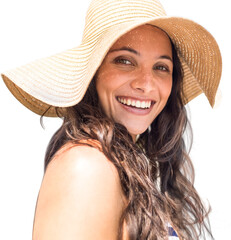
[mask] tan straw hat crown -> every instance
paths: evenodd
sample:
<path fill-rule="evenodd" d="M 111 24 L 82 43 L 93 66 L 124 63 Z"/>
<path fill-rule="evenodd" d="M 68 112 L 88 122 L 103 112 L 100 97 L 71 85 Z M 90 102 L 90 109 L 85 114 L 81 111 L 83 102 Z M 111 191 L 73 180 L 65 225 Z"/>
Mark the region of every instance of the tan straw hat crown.
<path fill-rule="evenodd" d="M 159 1 L 155 0 L 93 0 L 90 5 L 87 13 L 85 27 L 82 42 L 79 46 L 49 57 L 41 59 L 17 68 L 4 72 L 2 76 L 8 88 L 19 101 L 34 112 L 41 115 L 46 112 L 45 116 L 56 116 L 55 107 L 59 107 L 63 108 L 72 106 L 78 103 L 83 97 L 89 84 L 103 60 L 108 51 L 115 41 L 128 31 L 138 26 L 145 24 L 151 24 L 160 28 L 168 34 L 176 48 L 182 65 L 184 74 L 183 85 L 183 93 L 186 99 L 185 104 L 200 94 L 204 92 L 212 107 L 215 102 L 215 98 L 221 75 L 221 56 L 218 45 L 212 35 L 200 25 L 190 20 L 177 17 L 168 17 Z"/>

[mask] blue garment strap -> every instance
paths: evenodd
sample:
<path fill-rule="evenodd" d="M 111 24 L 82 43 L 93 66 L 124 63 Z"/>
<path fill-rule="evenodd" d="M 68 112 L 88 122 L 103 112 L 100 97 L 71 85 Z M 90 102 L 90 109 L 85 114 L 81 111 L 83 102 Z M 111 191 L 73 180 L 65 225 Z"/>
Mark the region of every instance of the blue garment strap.
<path fill-rule="evenodd" d="M 169 236 L 174 236 L 178 237 L 176 233 L 172 227 L 168 227 L 168 230 Z"/>

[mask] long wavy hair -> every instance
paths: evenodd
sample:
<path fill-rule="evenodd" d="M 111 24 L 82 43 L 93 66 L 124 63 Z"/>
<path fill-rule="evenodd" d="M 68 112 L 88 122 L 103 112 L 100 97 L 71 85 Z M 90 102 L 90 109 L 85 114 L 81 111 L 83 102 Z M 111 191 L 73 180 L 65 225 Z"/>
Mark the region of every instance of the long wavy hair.
<path fill-rule="evenodd" d="M 91 146 L 91 143 L 83 143 L 83 140 L 94 139 L 101 143 L 102 148 L 101 150 L 110 161 L 114 164 L 118 171 L 123 192 L 127 200 L 127 204 L 120 220 L 120 227 L 118 233 L 118 239 L 122 239 L 123 229 L 123 223 L 126 222 L 128 235 L 130 240 L 144 240 L 167 239 L 168 233 L 167 223 L 171 224 L 176 231 L 180 239 L 197 240 L 200 236 L 204 236 L 207 231 L 213 240 L 207 216 L 209 211 L 203 204 L 194 187 L 194 170 L 185 145 L 185 132 L 186 128 L 191 130 L 183 100 L 182 87 L 183 71 L 174 45 L 172 44 L 173 61 L 174 65 L 173 70 L 173 85 L 171 93 L 167 103 L 163 110 L 144 133 L 140 135 L 139 139 L 134 143 L 126 128 L 110 119 L 105 114 L 98 100 L 95 84 L 95 77 L 91 82 L 85 95 L 81 102 L 74 106 L 66 109 L 62 125 L 52 138 L 48 146 L 45 158 L 45 170 L 56 152 L 64 145 L 70 141 L 74 144 L 86 144 Z"/>

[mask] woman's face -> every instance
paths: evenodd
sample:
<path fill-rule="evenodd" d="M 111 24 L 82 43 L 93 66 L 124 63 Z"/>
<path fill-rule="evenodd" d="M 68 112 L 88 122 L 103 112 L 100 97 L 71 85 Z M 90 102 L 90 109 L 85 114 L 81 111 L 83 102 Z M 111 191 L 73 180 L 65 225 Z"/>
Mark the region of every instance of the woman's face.
<path fill-rule="evenodd" d="M 173 67 L 171 43 L 167 35 L 161 30 L 150 25 L 143 25 L 132 30 L 124 35 L 116 41 L 109 51 L 97 73 L 96 80 L 96 87 L 100 102 L 107 116 L 111 118 L 115 121 L 125 126 L 135 141 L 136 135 L 143 133 L 163 109 L 166 104 L 172 88 L 172 77 Z"/>

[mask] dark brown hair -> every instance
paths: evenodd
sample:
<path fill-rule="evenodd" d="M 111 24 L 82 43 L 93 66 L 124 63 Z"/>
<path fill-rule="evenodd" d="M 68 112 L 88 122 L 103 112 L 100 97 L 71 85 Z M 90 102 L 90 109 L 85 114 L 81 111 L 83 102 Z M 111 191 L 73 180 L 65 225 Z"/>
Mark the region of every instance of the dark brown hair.
<path fill-rule="evenodd" d="M 66 111 L 62 126 L 53 136 L 48 146 L 45 158 L 45 169 L 56 152 L 64 145 L 68 142 L 82 144 L 83 139 L 94 139 L 100 142 L 103 152 L 108 159 L 114 164 L 118 171 L 122 188 L 128 204 L 121 217 L 120 228 L 117 239 L 121 239 L 122 233 L 122 225 L 125 219 L 130 240 L 166 239 L 168 234 L 167 227 L 167 223 L 171 224 L 177 232 L 180 239 L 197 240 L 200 236 L 204 235 L 204 230 L 212 236 L 209 225 L 206 221 L 208 212 L 204 206 L 193 185 L 194 177 L 194 173 L 193 166 L 186 150 L 185 143 L 184 134 L 187 127 L 190 129 L 184 104 L 183 105 L 182 83 L 183 75 L 180 62 L 173 44 L 172 43 L 173 59 L 174 64 L 173 73 L 173 85 L 170 97 L 164 109 L 153 122 L 150 127 L 141 135 L 136 143 L 133 142 L 131 137 L 125 127 L 108 118 L 104 113 L 99 103 L 95 85 L 95 79 L 92 80 L 82 101 L 75 106 L 66 109 Z"/>

